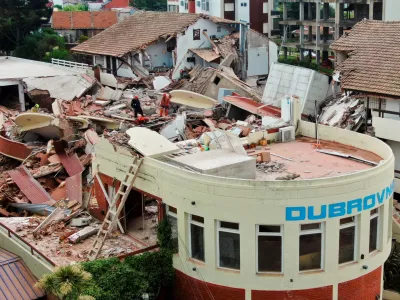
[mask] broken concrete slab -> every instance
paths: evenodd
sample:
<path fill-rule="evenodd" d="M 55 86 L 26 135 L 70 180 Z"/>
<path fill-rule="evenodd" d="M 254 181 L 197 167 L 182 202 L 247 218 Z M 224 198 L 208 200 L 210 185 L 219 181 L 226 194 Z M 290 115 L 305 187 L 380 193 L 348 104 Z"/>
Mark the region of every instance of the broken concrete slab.
<path fill-rule="evenodd" d="M 88 226 L 83 229 L 68 237 L 68 239 L 71 243 L 75 244 L 83 240 L 88 238 L 93 235 L 95 235 L 98 231 L 99 229 L 95 227 L 89 226 Z"/>
<path fill-rule="evenodd" d="M 165 76 L 156 76 L 153 81 L 153 85 L 155 90 L 160 90 L 166 87 L 171 84 L 172 81 L 167 77 Z"/>
<path fill-rule="evenodd" d="M 175 90 L 170 92 L 171 97 L 170 101 L 174 103 L 181 104 L 191 108 L 205 109 L 209 109 L 214 107 L 217 103 L 217 101 L 213 99 L 203 95 L 194 92 L 183 90 Z"/>
<path fill-rule="evenodd" d="M 120 89 L 125 89 L 127 85 L 126 83 L 119 83 L 115 76 L 112 74 L 101 72 L 100 75 L 100 83 L 103 85 L 112 87 Z M 87 70 L 87 75 L 88 73 L 91 77 L 95 77 L 94 73 L 95 72 L 91 70 Z"/>
<path fill-rule="evenodd" d="M 80 115 L 78 117 L 90 120 L 91 121 L 96 124 L 97 124 L 103 128 L 114 130 L 119 129 L 120 125 L 120 122 L 114 121 L 116 120 L 100 117 L 92 116 Z"/>
<path fill-rule="evenodd" d="M 80 97 L 88 90 L 95 85 L 97 81 L 93 78 L 86 74 L 78 74 L 74 75 L 65 75 L 50 77 L 34 77 L 22 79 L 26 85 L 28 93 L 34 90 L 39 90 L 48 91 L 52 98 L 57 98 L 65 100 L 72 100 Z"/>
<path fill-rule="evenodd" d="M 133 148 L 144 156 L 155 157 L 159 157 L 179 151 L 180 149 L 166 138 L 156 132 L 146 128 L 140 127 L 136 127 L 129 129 L 126 133 L 130 138 L 128 144 Z"/>
<path fill-rule="evenodd" d="M 123 92 L 122 90 L 118 90 L 118 89 L 115 90 L 111 88 L 106 86 L 107 87 L 103 87 L 97 92 L 96 97 L 96 99 L 105 100 L 112 100 L 116 101 L 121 99 Z"/>

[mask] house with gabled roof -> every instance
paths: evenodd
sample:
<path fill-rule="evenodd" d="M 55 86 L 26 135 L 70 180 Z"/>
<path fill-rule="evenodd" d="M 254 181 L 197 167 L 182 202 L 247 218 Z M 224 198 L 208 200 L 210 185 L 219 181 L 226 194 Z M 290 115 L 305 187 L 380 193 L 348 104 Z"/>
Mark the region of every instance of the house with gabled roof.
<path fill-rule="evenodd" d="M 213 49 L 212 39 L 226 36 L 239 30 L 240 23 L 233 21 L 197 14 L 182 14 L 170 12 L 147 12 L 138 12 L 126 18 L 122 21 L 112 26 L 106 30 L 73 48 L 72 52 L 93 56 L 93 65 L 101 65 L 102 69 L 119 76 L 132 77 L 146 77 L 151 72 L 165 71 L 173 69 L 173 78 L 179 78 L 181 69 L 191 69 L 196 63 L 195 53 L 188 57 L 189 49 Z"/>

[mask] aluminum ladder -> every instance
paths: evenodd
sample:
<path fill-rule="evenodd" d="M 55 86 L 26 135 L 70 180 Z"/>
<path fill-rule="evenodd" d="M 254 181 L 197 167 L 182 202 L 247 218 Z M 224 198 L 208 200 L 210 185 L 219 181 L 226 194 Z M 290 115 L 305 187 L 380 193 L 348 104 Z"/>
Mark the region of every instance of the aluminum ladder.
<path fill-rule="evenodd" d="M 111 202 L 107 213 L 94 241 L 88 256 L 89 260 L 92 261 L 96 259 L 99 255 L 107 237 L 113 230 L 116 226 L 117 221 L 120 214 L 125 205 L 125 203 L 134 184 L 138 174 L 140 168 L 143 162 L 143 159 L 135 157 L 126 174 L 124 179 L 121 183 L 117 193 L 116 193 Z M 117 209 L 116 209 L 117 202 L 120 202 Z"/>

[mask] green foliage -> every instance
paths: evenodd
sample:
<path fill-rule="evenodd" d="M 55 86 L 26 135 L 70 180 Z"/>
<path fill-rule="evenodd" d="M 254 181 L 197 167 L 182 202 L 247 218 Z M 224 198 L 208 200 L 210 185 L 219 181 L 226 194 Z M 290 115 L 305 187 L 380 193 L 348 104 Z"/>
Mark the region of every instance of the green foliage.
<path fill-rule="evenodd" d="M 158 225 L 157 229 L 157 233 L 158 243 L 159 244 L 161 249 L 169 250 L 173 251 L 175 247 L 172 240 L 172 236 L 171 225 L 168 219 L 169 218 L 164 218 Z"/>
<path fill-rule="evenodd" d="M 77 265 L 71 265 L 67 266 L 57 267 L 53 273 L 44 275 L 37 284 L 38 287 L 42 289 L 47 293 L 53 294 L 62 300 L 75 300 L 85 296 L 87 300 L 96 298 L 100 295 L 98 287 L 93 282 L 91 274 L 83 270 L 81 266 Z M 86 293 L 87 290 L 90 294 Z"/>
<path fill-rule="evenodd" d="M 333 69 L 327 68 L 322 67 L 315 63 L 311 61 L 307 60 L 301 60 L 296 57 L 289 57 L 286 59 L 282 57 L 281 57 L 277 60 L 281 63 L 283 63 L 291 65 L 298 66 L 315 70 L 328 75 L 332 75 L 333 73 Z"/>
<path fill-rule="evenodd" d="M 166 11 L 167 9 L 167 2 L 162 0 L 133 0 L 131 5 L 137 8 L 142 10 L 157 11 Z"/>
<path fill-rule="evenodd" d="M 0 2 L 0 51 L 5 51 L 9 53 L 14 50 L 29 33 L 38 29 L 43 24 L 48 22 L 52 12 L 51 8 L 45 7 L 49 0 L 32 0 L 28 1 L 22 0 L 4 0 Z"/>
<path fill-rule="evenodd" d="M 87 39 L 88 41 L 88 36 L 82 35 L 79 37 L 79 43 L 82 43 L 86 41 Z"/>
<path fill-rule="evenodd" d="M 62 11 L 88 11 L 89 9 L 89 8 L 88 4 L 78 4 L 74 5 L 67 5 L 62 8 Z"/>
<path fill-rule="evenodd" d="M 398 243 L 394 242 L 392 246 L 392 251 L 384 265 L 384 288 L 387 289 L 396 290 L 394 291 L 400 292 L 400 247 Z"/>
<path fill-rule="evenodd" d="M 28 59 L 43 61 L 51 61 L 51 58 L 70 59 L 70 53 L 66 50 L 64 38 L 59 36 L 53 29 L 47 28 L 32 33 L 25 37 L 21 43 L 15 50 L 15 56 Z"/>
<path fill-rule="evenodd" d="M 61 11 L 63 10 L 63 7 L 61 5 L 57 4 L 58 5 L 54 5 L 53 8 L 56 8 Z"/>

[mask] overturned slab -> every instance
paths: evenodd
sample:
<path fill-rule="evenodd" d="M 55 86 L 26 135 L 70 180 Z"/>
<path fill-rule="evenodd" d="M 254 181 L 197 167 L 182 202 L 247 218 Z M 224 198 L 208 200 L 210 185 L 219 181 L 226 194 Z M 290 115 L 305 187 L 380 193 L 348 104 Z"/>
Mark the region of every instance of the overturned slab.
<path fill-rule="evenodd" d="M 90 116 L 80 115 L 79 118 L 87 119 L 98 125 L 107 129 L 116 130 L 114 129 L 119 129 L 120 123 L 115 121 L 114 120 L 100 117 Z"/>
<path fill-rule="evenodd" d="M 21 161 L 25 160 L 31 153 L 32 149 L 28 148 L 25 144 L 13 141 L 8 139 L 4 137 L 0 134 L 0 154 L 1 154 L 8 157 Z"/>
<path fill-rule="evenodd" d="M 171 98 L 171 102 L 184 105 L 189 107 L 203 109 L 209 109 L 214 107 L 218 102 L 215 100 L 206 96 L 194 92 L 183 90 L 175 90 L 170 92 Z"/>
<path fill-rule="evenodd" d="M 166 138 L 156 132 L 146 128 L 140 127 L 135 127 L 130 129 L 126 132 L 130 137 L 128 144 L 141 154 L 144 156 L 153 157 L 161 157 L 161 156 L 174 153 L 181 149 L 171 142 Z"/>

